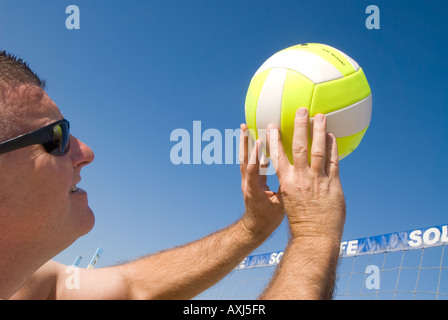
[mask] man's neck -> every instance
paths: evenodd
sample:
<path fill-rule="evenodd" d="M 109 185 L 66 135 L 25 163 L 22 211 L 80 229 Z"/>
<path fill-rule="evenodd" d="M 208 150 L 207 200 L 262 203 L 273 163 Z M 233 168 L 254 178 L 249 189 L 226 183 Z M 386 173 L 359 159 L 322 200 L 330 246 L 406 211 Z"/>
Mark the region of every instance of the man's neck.
<path fill-rule="evenodd" d="M 37 242 L 27 241 L 22 238 L 19 242 L 16 237 L 15 242 L 12 241 L 13 237 L 9 237 L 3 233 L 0 240 L 0 299 L 9 299 L 30 277 L 30 276 L 46 262 L 52 258 L 52 257 L 47 250 L 42 250 L 41 246 Z"/>

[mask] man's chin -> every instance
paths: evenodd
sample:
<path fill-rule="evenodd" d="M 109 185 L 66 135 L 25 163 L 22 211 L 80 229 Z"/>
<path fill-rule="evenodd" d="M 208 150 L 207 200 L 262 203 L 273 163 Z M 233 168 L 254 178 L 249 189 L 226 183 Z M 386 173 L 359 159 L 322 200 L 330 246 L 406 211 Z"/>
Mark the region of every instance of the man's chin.
<path fill-rule="evenodd" d="M 75 192 L 70 192 L 71 212 L 71 218 L 76 226 L 76 230 L 75 232 L 79 237 L 85 235 L 93 229 L 95 222 L 95 217 L 91 209 L 88 204 L 87 192 L 81 188 L 77 188 Z"/>
<path fill-rule="evenodd" d="M 93 228 L 95 224 L 95 217 L 92 210 L 88 207 L 85 209 L 81 211 L 83 212 L 78 212 L 73 216 L 76 217 L 76 229 L 75 233 L 78 238 L 90 232 Z"/>
<path fill-rule="evenodd" d="M 95 224 L 95 216 L 92 210 L 91 210 L 89 206 L 87 209 L 88 212 L 87 213 L 88 217 L 85 219 L 87 220 L 85 223 L 85 231 L 83 235 L 84 235 L 91 231 L 93 228 Z"/>

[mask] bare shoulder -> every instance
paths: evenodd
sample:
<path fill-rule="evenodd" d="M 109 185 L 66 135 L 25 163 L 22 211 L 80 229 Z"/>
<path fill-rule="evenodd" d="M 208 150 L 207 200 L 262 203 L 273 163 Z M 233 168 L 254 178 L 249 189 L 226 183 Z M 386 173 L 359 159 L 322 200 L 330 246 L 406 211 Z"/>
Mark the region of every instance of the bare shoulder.
<path fill-rule="evenodd" d="M 48 261 L 35 272 L 11 298 L 19 300 L 21 299 L 28 300 L 34 299 L 39 300 L 43 300 L 52 299 L 55 295 L 55 290 L 58 277 L 58 274 L 62 268 L 62 265 L 54 261 Z"/>
<path fill-rule="evenodd" d="M 123 277 L 120 266 L 97 269 L 84 269 L 64 265 L 54 261 L 49 261 L 37 270 L 10 299 L 37 300 L 51 300 L 96 299 L 129 299 L 128 285 Z"/>

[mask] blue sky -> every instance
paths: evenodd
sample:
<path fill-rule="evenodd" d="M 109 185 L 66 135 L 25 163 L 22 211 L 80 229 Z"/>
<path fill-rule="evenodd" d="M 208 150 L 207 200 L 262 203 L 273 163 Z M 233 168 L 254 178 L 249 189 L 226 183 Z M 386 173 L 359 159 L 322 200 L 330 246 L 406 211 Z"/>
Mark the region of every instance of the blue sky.
<path fill-rule="evenodd" d="M 344 240 L 448 223 L 448 212 L 446 203 L 447 187 L 448 132 L 447 63 L 448 50 L 445 1 L 353 0 L 273 1 L 201 1 L 197 0 L 169 1 L 1 0 L 0 5 L 0 48 L 19 55 L 48 83 L 48 93 L 71 123 L 72 133 L 90 146 L 95 153 L 95 161 L 83 170 L 80 186 L 88 192 L 90 205 L 96 216 L 96 227 L 55 259 L 70 265 L 79 254 L 85 257 L 80 266 L 85 266 L 98 246 L 105 250 L 98 266 L 106 266 L 195 240 L 236 221 L 244 211 L 238 165 L 174 165 L 170 160 L 170 150 L 177 143 L 169 140 L 171 132 L 180 127 L 192 133 L 193 121 L 201 121 L 202 131 L 212 127 L 223 133 L 225 129 L 236 129 L 244 121 L 244 100 L 250 80 L 257 68 L 275 52 L 298 43 L 319 42 L 334 46 L 354 58 L 364 70 L 372 90 L 373 98 L 372 122 L 359 148 L 341 162 L 341 177 L 347 204 L 347 217 Z M 287 240 L 287 228 L 284 222 L 269 240 L 255 251 L 261 253 L 282 250 Z M 80 30 L 68 30 L 65 25 L 67 5 L 76 4 L 80 10 Z M 365 7 L 374 3 L 380 10 L 380 30 L 367 30 Z M 268 178 L 272 190 L 277 188 L 276 176 Z"/>

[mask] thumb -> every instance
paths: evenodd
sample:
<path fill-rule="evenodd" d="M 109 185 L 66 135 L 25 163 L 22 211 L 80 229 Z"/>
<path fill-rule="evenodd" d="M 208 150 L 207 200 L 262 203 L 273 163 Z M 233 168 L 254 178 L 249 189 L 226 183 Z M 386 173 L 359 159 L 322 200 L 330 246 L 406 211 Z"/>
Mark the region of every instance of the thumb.
<path fill-rule="evenodd" d="M 276 171 L 279 180 L 288 175 L 291 166 L 284 150 L 282 142 L 281 135 L 278 129 L 274 124 L 270 124 L 267 128 L 267 150 L 275 171 Z"/>

